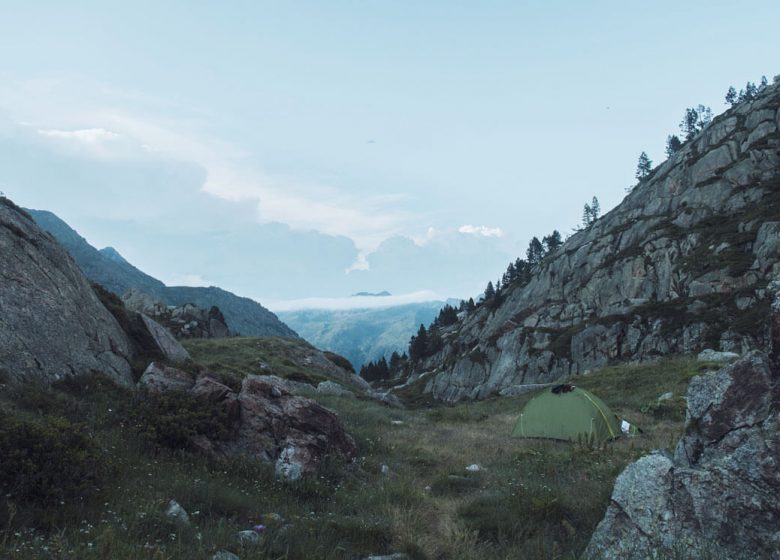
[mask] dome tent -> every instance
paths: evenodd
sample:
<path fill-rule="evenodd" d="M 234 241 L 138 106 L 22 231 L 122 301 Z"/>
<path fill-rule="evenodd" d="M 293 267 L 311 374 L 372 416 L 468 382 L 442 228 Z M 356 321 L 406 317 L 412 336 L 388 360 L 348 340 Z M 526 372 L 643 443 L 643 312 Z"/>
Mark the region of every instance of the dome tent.
<path fill-rule="evenodd" d="M 539 438 L 547 438 L 574 441 L 593 438 L 594 442 L 600 443 L 621 436 L 621 421 L 602 400 L 586 390 L 572 385 L 559 385 L 541 393 L 529 401 L 522 410 L 512 433 L 514 437 Z"/>

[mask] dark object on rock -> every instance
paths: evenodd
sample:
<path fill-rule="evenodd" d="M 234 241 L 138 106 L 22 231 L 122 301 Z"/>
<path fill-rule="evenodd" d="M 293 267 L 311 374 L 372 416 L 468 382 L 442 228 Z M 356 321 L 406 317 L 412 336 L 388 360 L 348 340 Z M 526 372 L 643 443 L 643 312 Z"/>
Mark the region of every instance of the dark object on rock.
<path fill-rule="evenodd" d="M 551 392 L 555 394 L 561 394 L 568 393 L 572 391 L 576 388 L 574 385 L 568 384 L 559 384 L 552 388 Z"/>
<path fill-rule="evenodd" d="M 601 559 L 645 557 L 648 549 L 670 553 L 675 547 L 686 546 L 689 554 L 695 554 L 698 545 L 729 558 L 755 558 L 780 559 L 780 400 L 780 368 L 764 354 L 755 350 L 736 362 L 717 371 L 694 378 L 689 385 L 685 434 L 678 444 L 673 458 L 658 453 L 647 456 L 628 466 L 616 481 L 611 504 L 604 518 L 597 528 L 585 553 L 585 558 Z M 774 335 L 780 318 L 780 300 L 776 299 L 773 308 L 772 326 Z M 771 355 L 776 356 L 776 344 Z"/>

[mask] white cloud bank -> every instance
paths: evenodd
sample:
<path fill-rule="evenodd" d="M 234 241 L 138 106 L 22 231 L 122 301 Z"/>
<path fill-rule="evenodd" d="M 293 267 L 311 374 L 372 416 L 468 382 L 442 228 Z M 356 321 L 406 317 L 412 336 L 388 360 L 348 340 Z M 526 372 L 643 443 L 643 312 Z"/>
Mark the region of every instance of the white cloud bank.
<path fill-rule="evenodd" d="M 293 300 L 273 301 L 264 301 L 263 305 L 274 312 L 322 309 L 329 310 L 372 309 L 392 307 L 409 304 L 433 301 L 443 301 L 447 298 L 443 298 L 435 292 L 430 290 L 424 290 L 405 294 L 386 296 L 356 296 L 336 298 L 306 298 Z"/>
<path fill-rule="evenodd" d="M 504 232 L 498 227 L 493 228 L 485 226 L 476 226 L 469 224 L 461 226 L 458 230 L 461 233 L 475 235 L 486 237 L 504 237 Z"/>
<path fill-rule="evenodd" d="M 102 142 L 114 140 L 120 138 L 119 134 L 103 128 L 87 128 L 89 129 L 69 130 L 47 129 L 38 129 L 36 132 L 42 136 L 63 139 L 70 139 L 89 144 L 94 144 Z"/>

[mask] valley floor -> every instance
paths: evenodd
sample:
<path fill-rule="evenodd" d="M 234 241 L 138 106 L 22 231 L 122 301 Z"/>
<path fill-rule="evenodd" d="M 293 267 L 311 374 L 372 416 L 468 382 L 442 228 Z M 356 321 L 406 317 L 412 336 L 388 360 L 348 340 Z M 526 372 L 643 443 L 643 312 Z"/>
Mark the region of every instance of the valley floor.
<path fill-rule="evenodd" d="M 328 464 L 318 476 L 293 483 L 276 482 L 269 466 L 240 461 L 218 461 L 173 448 L 178 438 L 186 438 L 186 422 L 208 422 L 196 409 L 183 410 L 141 402 L 134 394 L 96 379 L 74 381 L 46 390 L 37 387 L 17 388 L 0 401 L 0 452 L 5 459 L 15 454 L 20 466 L 27 465 L 10 430 L 25 426 L 29 436 L 23 446 L 47 448 L 23 452 L 56 461 L 35 470 L 37 488 L 0 468 L 0 479 L 11 495 L 0 499 L 0 557 L 10 559 L 209 559 L 219 550 L 231 551 L 241 558 L 308 559 L 349 559 L 403 551 L 412 559 L 566 559 L 579 557 L 607 506 L 614 480 L 625 465 L 652 449 L 672 449 L 682 431 L 687 381 L 705 367 L 684 358 L 636 366 L 614 366 L 572 381 L 602 397 L 617 413 L 642 427 L 643 434 L 598 446 L 509 438 L 517 413 L 530 396 L 494 399 L 454 406 L 396 410 L 368 400 L 318 397 L 322 403 L 338 412 L 359 446 L 357 465 Z M 163 514 L 166 505 L 173 498 L 190 513 L 190 525 L 178 525 Z M 239 544 L 236 533 L 262 523 L 268 526 L 258 544 Z M 83 438 L 69 444 L 57 436 L 73 430 Z M 672 392 L 672 399 L 658 401 L 659 395 Z M 477 472 L 466 471 L 471 464 L 480 465 Z"/>

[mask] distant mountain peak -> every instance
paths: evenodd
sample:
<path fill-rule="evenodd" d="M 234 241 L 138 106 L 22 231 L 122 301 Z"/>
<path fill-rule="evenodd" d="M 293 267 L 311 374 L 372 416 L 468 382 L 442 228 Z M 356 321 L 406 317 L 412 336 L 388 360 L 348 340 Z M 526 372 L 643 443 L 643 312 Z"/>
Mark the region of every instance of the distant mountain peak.
<path fill-rule="evenodd" d="M 99 252 L 112 261 L 119 263 L 128 264 L 128 261 L 114 248 L 109 246 L 99 250 Z"/>
<path fill-rule="evenodd" d="M 358 292 L 352 295 L 352 297 L 385 297 L 393 295 L 386 290 L 384 291 L 374 293 L 370 292 Z"/>

